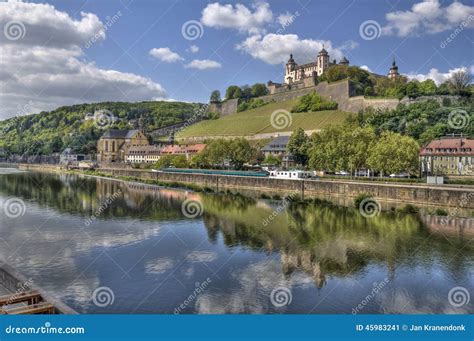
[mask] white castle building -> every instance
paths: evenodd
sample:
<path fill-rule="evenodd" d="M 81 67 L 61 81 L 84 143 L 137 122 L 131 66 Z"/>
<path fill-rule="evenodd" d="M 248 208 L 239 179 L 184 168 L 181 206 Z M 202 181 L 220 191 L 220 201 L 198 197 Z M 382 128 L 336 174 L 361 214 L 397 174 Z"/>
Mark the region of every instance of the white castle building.
<path fill-rule="evenodd" d="M 290 58 L 286 64 L 284 81 L 286 84 L 290 84 L 294 82 L 299 81 L 307 77 L 321 76 L 329 67 L 331 65 L 335 63 L 330 63 L 329 59 L 329 55 L 323 46 L 322 50 L 318 54 L 315 62 L 299 65 L 294 61 L 292 53 L 290 54 Z M 339 63 L 341 65 L 349 65 L 349 61 L 344 56 Z"/>

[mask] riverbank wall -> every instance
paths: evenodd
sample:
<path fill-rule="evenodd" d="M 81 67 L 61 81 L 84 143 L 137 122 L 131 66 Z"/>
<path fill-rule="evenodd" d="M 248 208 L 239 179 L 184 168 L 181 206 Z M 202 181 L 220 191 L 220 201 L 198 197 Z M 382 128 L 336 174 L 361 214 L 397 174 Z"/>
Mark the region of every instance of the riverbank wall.
<path fill-rule="evenodd" d="M 390 202 L 408 203 L 418 205 L 441 207 L 451 207 L 461 209 L 474 209 L 474 187 L 442 185 L 436 186 L 421 184 L 387 183 L 366 182 L 346 180 L 326 180 L 322 179 L 312 180 L 293 180 L 257 177 L 171 173 L 163 172 L 154 172 L 147 170 L 138 170 L 107 168 L 102 168 L 97 171 L 103 174 L 115 177 L 126 177 L 162 183 L 174 183 L 198 185 L 203 187 L 207 187 L 215 191 L 230 189 L 252 190 L 265 193 L 298 194 L 301 198 L 320 197 L 335 197 L 354 198 L 361 194 L 368 194 L 378 199 Z M 30 170 L 61 171 L 61 167 L 48 165 L 19 165 L 20 169 Z"/>

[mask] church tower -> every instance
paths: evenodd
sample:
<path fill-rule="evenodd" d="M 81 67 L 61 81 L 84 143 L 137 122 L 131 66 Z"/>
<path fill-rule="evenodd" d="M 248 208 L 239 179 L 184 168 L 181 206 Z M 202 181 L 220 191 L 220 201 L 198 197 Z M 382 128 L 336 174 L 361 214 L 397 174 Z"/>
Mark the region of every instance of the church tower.
<path fill-rule="evenodd" d="M 296 64 L 293 58 L 293 56 L 294 55 L 290 54 L 290 58 L 286 64 L 285 75 L 285 83 L 289 84 L 290 83 L 295 80 L 296 72 L 295 73 L 296 65 Z"/>
<path fill-rule="evenodd" d="M 320 76 L 324 73 L 329 66 L 329 56 L 328 52 L 324 49 L 324 44 L 322 50 L 318 53 L 317 60 L 317 75 Z"/>
<path fill-rule="evenodd" d="M 389 79 L 394 80 L 399 77 L 398 66 L 397 67 L 396 62 L 394 58 L 392 64 L 392 65 L 389 71 L 388 76 Z"/>

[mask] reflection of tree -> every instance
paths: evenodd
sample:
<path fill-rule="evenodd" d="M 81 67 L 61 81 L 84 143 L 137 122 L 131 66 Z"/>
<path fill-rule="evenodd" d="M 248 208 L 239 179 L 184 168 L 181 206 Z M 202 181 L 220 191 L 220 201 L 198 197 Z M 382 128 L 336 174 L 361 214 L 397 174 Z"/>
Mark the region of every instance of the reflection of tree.
<path fill-rule="evenodd" d="M 72 174 L 66 174 L 56 175 L 44 173 L 26 173 L 22 174 L 8 174 L 0 177 L 0 191 L 3 195 L 16 196 L 26 200 L 32 200 L 41 207 L 49 207 L 59 211 L 89 217 L 102 207 L 105 207 L 97 218 L 126 217 L 139 217 L 143 219 L 176 219 L 182 217 L 181 206 L 183 194 L 179 192 L 159 191 L 154 187 L 105 179 L 98 179 L 82 177 Z M 110 204 L 104 204 L 108 198 L 114 198 Z"/>
<path fill-rule="evenodd" d="M 395 275 L 396 268 L 401 265 L 415 266 L 421 263 L 430 263 L 434 257 L 442 259 L 449 268 L 453 267 L 452 259 L 456 259 L 453 271 L 454 278 L 467 270 L 467 259 L 456 256 L 458 250 L 452 246 L 457 245 L 465 250 L 464 254 L 474 254 L 474 246 L 463 240 L 453 240 L 447 243 L 444 236 L 433 235 L 425 227 L 417 215 L 383 212 L 371 218 L 365 218 L 356 209 L 312 204 L 292 204 L 271 219 L 270 223 L 264 224 L 277 208 L 260 204 L 248 206 L 243 210 L 227 201 L 225 207 L 218 203 L 219 197 L 203 196 L 208 218 L 205 222 L 208 232 L 215 241 L 219 230 L 222 234 L 225 242 L 228 246 L 241 245 L 245 247 L 260 248 L 271 251 L 276 249 L 280 252 L 283 272 L 288 275 L 297 270 L 303 271 L 311 275 L 319 288 L 325 284 L 327 275 L 345 276 L 364 271 L 372 263 L 384 264 L 391 277 Z"/>

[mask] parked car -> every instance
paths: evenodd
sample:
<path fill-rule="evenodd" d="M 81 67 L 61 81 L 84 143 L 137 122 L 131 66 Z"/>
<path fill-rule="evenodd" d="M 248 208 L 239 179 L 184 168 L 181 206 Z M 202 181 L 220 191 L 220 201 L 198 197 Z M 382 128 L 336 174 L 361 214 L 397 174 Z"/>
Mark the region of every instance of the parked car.
<path fill-rule="evenodd" d="M 394 173 L 389 175 L 390 178 L 409 178 L 410 176 L 410 174 L 405 172 L 401 172 L 403 173 Z"/>
<path fill-rule="evenodd" d="M 348 176 L 351 174 L 348 172 L 344 171 L 340 171 L 335 173 L 337 175 L 344 176 Z"/>

